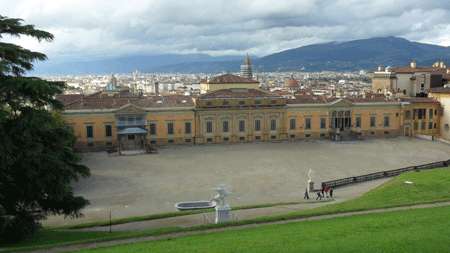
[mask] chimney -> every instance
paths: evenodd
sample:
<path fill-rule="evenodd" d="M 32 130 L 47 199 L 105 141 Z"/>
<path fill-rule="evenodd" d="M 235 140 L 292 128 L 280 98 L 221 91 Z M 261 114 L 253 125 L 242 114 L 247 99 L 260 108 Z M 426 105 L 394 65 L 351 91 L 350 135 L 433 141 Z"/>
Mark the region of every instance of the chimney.
<path fill-rule="evenodd" d="M 158 96 L 159 94 L 159 83 L 157 82 L 155 82 L 154 90 L 155 92 L 155 96 Z"/>
<path fill-rule="evenodd" d="M 411 64 L 411 68 L 416 68 L 417 67 L 417 63 L 414 61 L 412 61 Z"/>

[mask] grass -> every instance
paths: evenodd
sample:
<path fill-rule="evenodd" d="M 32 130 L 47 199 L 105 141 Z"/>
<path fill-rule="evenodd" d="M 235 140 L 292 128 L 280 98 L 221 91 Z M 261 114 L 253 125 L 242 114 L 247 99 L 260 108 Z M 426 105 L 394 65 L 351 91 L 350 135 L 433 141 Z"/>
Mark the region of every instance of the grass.
<path fill-rule="evenodd" d="M 383 213 L 357 215 L 350 217 L 343 217 L 332 219 L 308 221 L 297 223 L 292 223 L 269 226 L 265 226 L 213 233 L 200 234 L 162 240 L 137 243 L 80 251 L 80 252 L 174 252 L 307 252 L 448 252 L 450 248 L 450 243 L 448 239 L 450 235 L 450 221 L 447 217 L 450 210 L 449 206 L 433 208 L 408 210 Z"/>
<path fill-rule="evenodd" d="M 249 220 L 244 220 L 228 223 L 213 224 L 194 227 L 182 228 L 166 228 L 142 231 L 119 232 L 115 232 L 111 234 L 103 232 L 64 232 L 45 230 L 38 231 L 35 236 L 19 244 L 0 246 L 10 250 L 18 250 L 31 249 L 45 246 L 88 242 L 110 240 L 129 237 L 137 237 L 147 235 L 158 235 L 182 231 L 203 230 L 215 227 L 234 226 L 253 223 L 267 222 L 336 213 L 348 212 L 362 210 L 375 209 L 398 206 L 404 206 L 427 203 L 432 203 L 446 201 L 450 201 L 450 168 L 445 168 L 416 172 L 409 172 L 402 174 L 358 198 L 343 202 L 312 209 L 303 210 L 291 213 L 279 215 L 262 217 Z M 415 185 L 404 185 L 403 181 L 412 181 Z M 38 240 L 39 237 L 46 237 L 46 240 Z"/>
<path fill-rule="evenodd" d="M 164 213 L 133 217 L 119 219 L 115 219 L 111 221 L 111 225 L 115 225 L 140 221 L 144 221 L 160 219 L 181 216 L 194 214 L 211 212 L 215 212 L 215 209 L 205 209 L 201 210 L 196 210 L 177 212 Z M 305 203 L 311 203 L 329 201 L 335 201 L 332 199 L 326 199 L 319 201 L 315 201 L 289 202 L 269 203 L 252 205 L 232 207 L 233 212 L 236 210 L 251 209 L 269 207 L 274 206 L 287 205 L 291 205 Z M 104 226 L 110 226 L 110 221 L 99 221 L 97 222 L 85 223 L 81 224 L 71 225 L 56 227 L 46 227 L 43 229 L 50 230 L 73 229 L 89 228 L 91 227 Z"/>

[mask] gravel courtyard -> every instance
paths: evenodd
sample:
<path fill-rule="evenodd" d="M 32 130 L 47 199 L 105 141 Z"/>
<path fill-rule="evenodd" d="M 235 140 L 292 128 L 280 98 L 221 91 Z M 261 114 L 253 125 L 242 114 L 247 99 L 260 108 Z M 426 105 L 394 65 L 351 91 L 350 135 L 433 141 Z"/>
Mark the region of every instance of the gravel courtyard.
<path fill-rule="evenodd" d="M 84 153 L 82 163 L 91 168 L 91 177 L 72 184 L 76 195 L 81 195 L 90 200 L 91 204 L 82 211 L 86 216 L 81 219 L 65 219 L 61 217 L 50 217 L 42 223 L 46 226 L 57 226 L 103 220 L 107 220 L 111 210 L 113 219 L 159 213 L 176 211 L 174 204 L 178 202 L 187 201 L 208 200 L 217 194 L 213 189 L 223 183 L 235 196 L 227 196 L 227 203 L 233 206 L 278 202 L 303 201 L 303 193 L 307 185 L 309 169 L 315 170 L 314 179 L 316 189 L 324 181 L 417 165 L 450 159 L 450 146 L 439 142 L 412 138 L 398 138 L 372 139 L 355 142 L 335 142 L 328 140 L 316 140 L 292 142 L 251 143 L 239 144 L 191 146 L 177 146 L 158 148 L 158 154 L 132 156 L 110 157 L 104 152 Z"/>

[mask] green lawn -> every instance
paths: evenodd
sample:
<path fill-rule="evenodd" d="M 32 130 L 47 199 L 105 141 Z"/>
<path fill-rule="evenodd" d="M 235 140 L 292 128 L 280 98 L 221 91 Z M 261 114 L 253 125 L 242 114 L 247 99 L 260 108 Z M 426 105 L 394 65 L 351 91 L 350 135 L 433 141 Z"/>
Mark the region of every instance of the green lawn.
<path fill-rule="evenodd" d="M 80 251 L 81 252 L 446 252 L 450 251 L 450 220 L 447 216 L 450 212 L 450 206 L 441 207 L 359 215 L 322 220 L 299 222 L 277 225 L 272 225 L 229 231 L 194 235 L 155 241 L 137 243 Z"/>
<path fill-rule="evenodd" d="M 186 230 L 202 230 L 213 227 L 242 225 L 243 224 L 282 220 L 326 214 L 363 210 L 382 208 L 396 206 L 405 206 L 423 203 L 430 203 L 446 201 L 450 201 L 450 168 L 444 168 L 425 171 L 404 173 L 358 198 L 348 201 L 311 209 L 286 214 L 256 218 L 251 220 L 243 220 L 231 223 L 226 223 L 206 225 L 196 227 L 182 228 L 167 228 L 143 231 L 121 232 L 114 232 L 111 234 L 103 232 L 64 232 L 45 230 L 38 231 L 33 237 L 19 244 L 11 245 L 0 245 L 0 248 L 5 248 L 9 250 L 19 250 L 27 248 L 35 248 L 52 245 L 77 243 L 90 241 L 103 240 L 109 240 L 128 237 L 134 237 L 146 235 L 156 235 Z M 415 185 L 404 185 L 403 181 L 412 181 Z M 340 190 L 336 187 L 335 192 Z"/>

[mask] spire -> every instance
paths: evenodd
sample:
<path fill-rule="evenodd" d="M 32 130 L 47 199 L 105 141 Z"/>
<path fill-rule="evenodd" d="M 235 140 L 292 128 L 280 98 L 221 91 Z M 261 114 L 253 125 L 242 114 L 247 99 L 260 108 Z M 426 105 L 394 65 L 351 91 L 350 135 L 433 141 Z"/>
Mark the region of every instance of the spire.
<path fill-rule="evenodd" d="M 248 52 L 245 60 L 244 65 L 251 65 L 248 54 Z"/>

